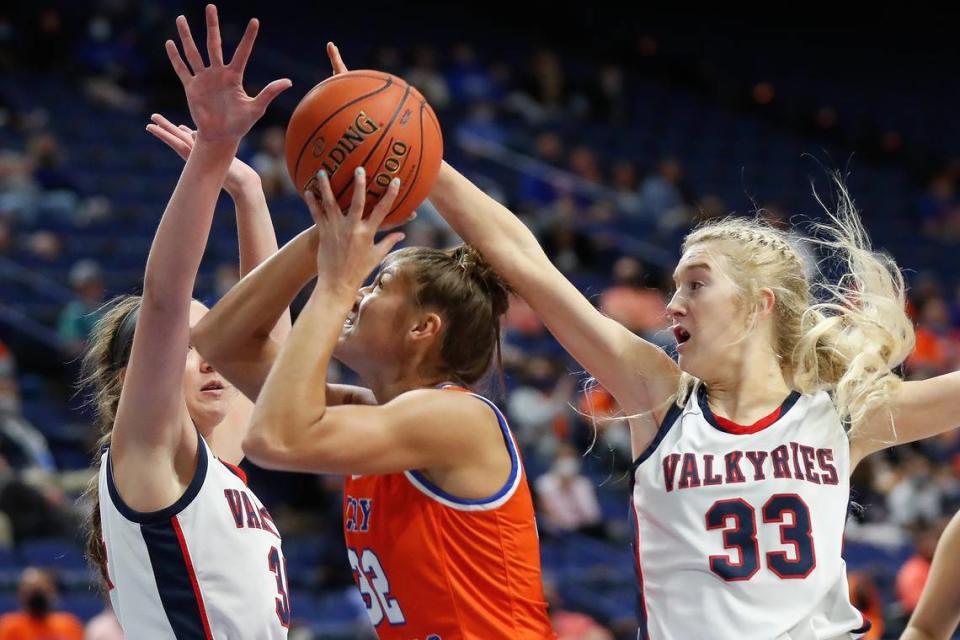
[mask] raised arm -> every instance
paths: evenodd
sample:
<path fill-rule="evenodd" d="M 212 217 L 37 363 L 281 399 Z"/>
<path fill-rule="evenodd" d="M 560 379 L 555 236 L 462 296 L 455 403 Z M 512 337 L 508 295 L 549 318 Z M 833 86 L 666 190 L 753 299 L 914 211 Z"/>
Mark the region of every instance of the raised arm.
<path fill-rule="evenodd" d="M 680 371 L 675 362 L 658 347 L 638 337 L 618 323 L 599 312 L 551 263 L 531 231 L 510 211 L 488 196 L 444 161 L 436 183 L 429 197 L 441 215 L 466 242 L 476 248 L 501 276 L 534 310 L 566 350 L 615 397 L 625 412 L 630 415 L 653 413 L 630 421 L 634 453 L 642 451 L 655 435 L 656 428 L 669 406 L 667 401 L 675 392 Z M 328 42 L 327 53 L 336 74 L 347 70 L 336 45 Z"/>
<path fill-rule="evenodd" d="M 192 334 L 194 344 L 203 357 L 249 398 L 256 400 L 279 351 L 281 343 L 271 329 L 301 289 L 317 274 L 316 259 L 319 235 L 316 227 L 311 227 L 300 234 L 233 287 L 194 328 Z M 375 404 L 375 399 L 369 390 L 349 385 L 326 384 L 326 402 L 331 405 L 346 404 Z"/>
<path fill-rule="evenodd" d="M 566 350 L 613 395 L 627 414 L 637 414 L 653 410 L 654 420 L 636 420 L 631 423 L 635 453 L 639 453 L 653 437 L 656 426 L 668 408 L 666 400 L 676 391 L 679 370 L 675 363 L 658 347 L 640 338 L 596 309 L 562 274 L 549 260 L 531 231 L 515 216 L 445 162 L 429 198 L 437 210 L 464 240 L 478 249 L 484 257 L 507 282 L 534 310 Z"/>
<path fill-rule="evenodd" d="M 960 578 L 960 514 L 956 514 L 944 531 L 937 546 L 931 570 L 918 605 L 911 618 L 901 640 L 950 640 L 960 623 L 960 591 L 957 587 L 957 583 Z"/>
<path fill-rule="evenodd" d="M 229 167 L 223 187 L 234 202 L 238 236 L 240 272 L 241 276 L 245 276 L 262 262 L 277 252 L 277 241 L 270 213 L 258 174 L 238 158 L 234 158 Z M 208 438 L 208 443 L 219 458 L 235 464 L 242 460 L 243 456 L 241 444 L 249 425 L 253 410 L 253 402 L 245 395 L 231 400 L 227 415 L 217 428 Z M 185 160 L 189 157 L 197 134 L 184 125 L 177 126 L 159 114 L 153 114 L 147 130 L 166 144 Z M 282 342 L 289 333 L 291 324 L 289 311 L 285 309 L 271 326 L 269 334 L 272 341 Z"/>
<path fill-rule="evenodd" d="M 201 355 L 249 398 L 255 401 L 282 342 L 276 336 L 273 329 L 279 318 L 286 313 L 290 303 L 309 280 L 316 276 L 317 229 L 312 227 L 297 236 L 233 287 L 193 329 L 193 341 Z"/>
<path fill-rule="evenodd" d="M 398 193 L 398 183 L 393 183 L 367 220 L 362 220 L 366 177 L 358 172 L 352 205 L 346 215 L 340 213 L 325 175 L 318 178 L 324 205 L 321 209 L 312 193 L 306 197 L 319 229 L 316 257 L 318 282 L 268 376 L 256 406 L 253 424 L 243 447 L 248 457 L 263 467 L 295 471 L 347 473 L 388 473 L 408 469 L 434 469 L 485 457 L 481 452 L 503 448 L 479 446 L 493 435 L 496 442 L 502 442 L 500 431 L 475 428 L 495 418 L 486 406 L 464 394 L 432 389 L 411 390 L 380 406 L 330 405 L 323 392 L 329 361 L 343 329 L 343 323 L 353 307 L 361 284 L 402 236 L 393 233 L 374 245 L 374 235 Z"/>
<path fill-rule="evenodd" d="M 181 15 L 176 22 L 189 67 L 181 58 L 173 41 L 166 41 L 167 54 L 184 87 L 192 117 L 198 128 L 197 140 L 161 220 L 148 257 L 144 281 L 143 299 L 114 426 L 111 453 L 114 474 L 132 507 L 144 510 L 166 507 L 182 490 L 177 471 L 188 467 L 196 451 L 196 432 L 184 427 L 190 424 L 181 390 L 189 342 L 189 312 L 196 273 L 206 245 L 216 200 L 241 138 L 261 116 L 272 99 L 291 84 L 286 80 L 273 81 L 255 98 L 248 97 L 242 87 L 243 72 L 259 27 L 256 20 L 251 20 L 230 64 L 224 64 L 216 9 L 211 4 L 206 9 L 208 65 L 204 63 L 194 43 L 185 18 Z"/>
<path fill-rule="evenodd" d="M 865 456 L 882 449 L 931 437 L 960 426 L 957 410 L 960 396 L 960 371 L 917 381 L 906 381 L 899 384 L 886 408 L 875 411 L 864 423 L 862 427 L 853 430 L 850 435 L 852 464 L 851 471 Z"/>

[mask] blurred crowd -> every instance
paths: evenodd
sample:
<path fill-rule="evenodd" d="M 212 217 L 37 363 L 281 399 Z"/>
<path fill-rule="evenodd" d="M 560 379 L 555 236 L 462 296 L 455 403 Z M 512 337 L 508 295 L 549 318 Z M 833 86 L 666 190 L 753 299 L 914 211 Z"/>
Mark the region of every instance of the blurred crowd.
<path fill-rule="evenodd" d="M 402 75 L 423 91 L 444 124 L 449 153 L 486 191 L 512 208 L 537 235 L 551 259 L 602 311 L 634 332 L 669 351 L 673 343 L 665 309 L 680 238 L 699 221 L 731 213 L 724 197 L 689 177 L 683 152 L 640 158 L 612 152 L 571 131 L 584 127 L 615 132 L 632 118 L 631 67 L 602 60 L 578 74 L 556 48 L 533 47 L 514 66 L 463 41 L 448 45 L 383 46 L 361 53 L 360 63 Z M 5 325 L 0 344 L 0 555 L 11 555 L 32 539 L 75 539 L 84 505 L 75 501 L 88 477 L 83 462 L 90 457 L 90 414 L 73 390 L 77 361 L 105 302 L 113 295 L 130 291 L 131 282 L 117 278 L 116 252 L 102 253 L 85 245 L 81 231 L 128 222 L 144 212 L 127 208 L 106 183 L 88 180 L 103 159 L 88 155 L 57 122 L 58 105 L 38 105 L 16 96 L 31 89 L 0 82 L 0 323 Z M 537 504 L 540 530 L 546 543 L 576 534 L 626 548 L 627 475 L 631 462 L 629 433 L 618 406 L 560 348 L 522 299 L 514 299 L 504 325 L 503 376 L 492 375 L 488 390 L 506 410 L 524 454 Z M 947 519 L 960 508 L 960 431 L 874 456 L 855 472 L 848 540 L 865 551 L 850 577 L 856 602 L 875 623 L 872 638 L 886 637 L 902 626 L 919 599 L 937 539 Z M 158 100 L 154 80 L 159 56 L 143 45 L 144 34 L 163 17 L 162 4 L 113 2 L 77 21 L 72 9 L 32 10 L 22 30 L 0 29 L 0 70 L 27 64 L 52 95 L 73 95 L 103 118 L 140 117 Z M 347 590 L 353 581 L 339 546 L 339 488 L 337 479 L 277 475 L 253 469 L 252 480 L 288 535 L 323 539 L 314 584 L 319 591 Z M 902 369 L 906 378 L 920 379 L 960 369 L 960 284 L 946 271 L 908 271 L 910 312 L 916 324 L 917 345 Z M 108 612 L 89 621 L 85 637 L 75 616 L 58 612 L 55 575 L 33 567 L 0 574 L 0 586 L 20 610 L 0 617 L 0 640 L 43 637 L 40 621 L 64 638 L 120 638 Z M 960 240 L 960 162 L 943 162 L 912 184 L 906 217 L 915 221 L 915 233 L 931 246 L 955 246 Z M 241 152 L 259 172 L 283 238 L 305 222 L 285 168 L 282 118 L 256 129 Z M 568 603 L 548 565 L 548 591 L 561 640 L 607 640 L 629 628 L 629 621 L 609 619 Z M 206 264 L 197 296 L 212 304 L 237 281 L 237 266 L 225 254 Z M 449 245 L 457 240 L 427 203 L 407 233 L 410 244 Z M 787 226 L 793 213 L 777 200 L 755 203 L 759 214 L 775 225 Z M 638 55 L 656 56 L 657 40 L 640 41 Z M 754 106 L 769 98 L 762 86 L 749 94 Z M 895 257 L 907 269 L 920 254 L 898 253 Z M 172 156 L 159 180 L 172 188 Z M 867 217 L 868 228 L 882 235 L 884 220 Z M 836 126 L 828 113 L 818 120 L 823 131 Z M 159 216 L 159 202 L 150 211 L 143 228 Z M 350 379 L 350 372 L 335 370 L 334 379 Z M 893 557 L 898 566 L 873 560 Z"/>

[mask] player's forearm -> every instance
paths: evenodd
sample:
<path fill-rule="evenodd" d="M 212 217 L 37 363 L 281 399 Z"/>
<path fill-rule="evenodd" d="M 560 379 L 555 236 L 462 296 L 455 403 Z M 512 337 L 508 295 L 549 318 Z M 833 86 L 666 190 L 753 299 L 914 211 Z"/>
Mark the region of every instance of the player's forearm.
<path fill-rule="evenodd" d="M 354 299 L 345 288 L 333 293 L 330 288 L 319 285 L 302 311 L 282 348 L 264 384 L 256 406 L 250 430 L 244 444 L 244 451 L 255 463 L 267 466 L 277 465 L 292 451 L 297 449 L 301 438 L 308 428 L 322 420 L 327 409 L 325 393 L 329 363 Z"/>
<path fill-rule="evenodd" d="M 272 338 L 271 333 L 281 317 L 286 313 L 291 302 L 303 287 L 316 273 L 317 230 L 312 227 L 297 236 L 241 280 L 218 302 L 193 330 L 193 341 L 199 352 L 216 368 L 231 380 L 231 367 L 242 366 L 249 353 L 259 353 L 263 343 Z"/>
<path fill-rule="evenodd" d="M 189 306 L 196 276 L 209 234 L 216 202 L 228 168 L 236 150 L 236 143 L 209 143 L 199 139 L 187 162 L 161 219 L 148 256 L 144 280 L 144 309 L 157 308 L 183 310 Z"/>
<path fill-rule="evenodd" d="M 543 254 L 538 242 L 532 232 L 510 211 L 497 202 L 448 164 L 444 162 L 429 198 L 438 211 L 464 241 L 478 249 L 499 274 L 509 280 L 516 269 L 518 258 L 524 255 L 534 255 Z"/>
<path fill-rule="evenodd" d="M 900 639 L 901 640 L 949 640 L 949 635 L 938 637 L 927 633 L 911 625 L 904 632 Z"/>
<path fill-rule="evenodd" d="M 259 176 L 252 171 L 234 184 L 225 185 L 235 204 L 239 251 L 241 277 L 248 275 L 251 271 L 277 252 L 278 244 L 273 223 Z M 291 323 L 289 310 L 285 310 L 272 329 L 271 336 L 279 342 L 283 341 L 290 331 Z"/>

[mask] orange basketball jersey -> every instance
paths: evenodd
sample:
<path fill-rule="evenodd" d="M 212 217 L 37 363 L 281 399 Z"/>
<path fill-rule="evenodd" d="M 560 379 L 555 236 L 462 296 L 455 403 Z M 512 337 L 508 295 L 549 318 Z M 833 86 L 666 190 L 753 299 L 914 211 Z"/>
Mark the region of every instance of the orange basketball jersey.
<path fill-rule="evenodd" d="M 501 490 L 483 500 L 463 499 L 445 493 L 416 470 L 386 475 L 348 477 L 344 488 L 344 523 L 348 557 L 354 576 L 372 622 L 381 640 L 539 640 L 554 638 L 542 589 L 538 538 L 532 501 L 517 447 L 501 411 L 486 398 L 471 394 L 491 407 L 497 417 L 511 461 L 511 473 Z"/>

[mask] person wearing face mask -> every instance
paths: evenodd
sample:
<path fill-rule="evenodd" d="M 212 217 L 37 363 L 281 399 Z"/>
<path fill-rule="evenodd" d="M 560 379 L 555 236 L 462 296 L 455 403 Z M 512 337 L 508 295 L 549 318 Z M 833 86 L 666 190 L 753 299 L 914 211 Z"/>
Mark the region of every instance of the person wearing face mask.
<path fill-rule="evenodd" d="M 57 590 L 53 578 L 45 571 L 33 567 L 23 570 L 18 588 L 18 597 L 21 607 L 20 611 L 8 613 L 0 617 L 0 640 L 83 640 L 83 627 L 79 619 L 71 613 L 53 611 L 57 596 Z"/>
<path fill-rule="evenodd" d="M 578 532 L 601 537 L 605 535 L 600 507 L 593 484 L 587 477 L 581 474 L 581 459 L 575 448 L 568 444 L 563 444 L 559 447 L 551 469 L 537 479 L 535 485 L 538 496 L 544 528 L 546 532 L 556 534 Z"/>

